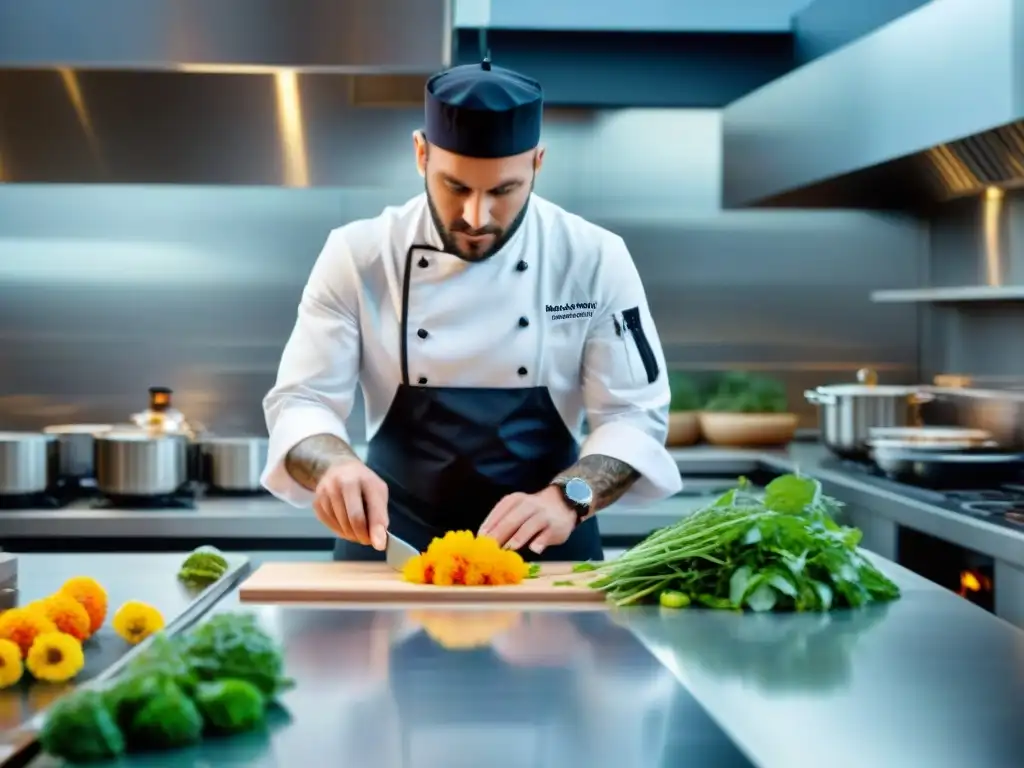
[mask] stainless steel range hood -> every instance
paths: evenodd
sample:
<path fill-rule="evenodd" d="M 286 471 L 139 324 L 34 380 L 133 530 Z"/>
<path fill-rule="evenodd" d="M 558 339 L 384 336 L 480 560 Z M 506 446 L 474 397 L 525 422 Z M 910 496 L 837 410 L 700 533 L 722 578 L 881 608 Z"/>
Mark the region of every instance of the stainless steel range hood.
<path fill-rule="evenodd" d="M 451 63 L 453 0 L 65 0 L 0 0 L 0 182 L 96 182 L 335 185 L 344 181 L 336 156 L 339 142 L 351 139 L 343 127 L 367 108 L 421 104 L 425 77 Z"/>
<path fill-rule="evenodd" d="M 1009 187 L 1024 186 L 1024 0 L 935 0 L 865 37 L 799 69 L 729 105 L 723 113 L 723 194 L 725 206 L 858 207 L 921 209 L 951 198 L 978 193 L 989 186 Z"/>

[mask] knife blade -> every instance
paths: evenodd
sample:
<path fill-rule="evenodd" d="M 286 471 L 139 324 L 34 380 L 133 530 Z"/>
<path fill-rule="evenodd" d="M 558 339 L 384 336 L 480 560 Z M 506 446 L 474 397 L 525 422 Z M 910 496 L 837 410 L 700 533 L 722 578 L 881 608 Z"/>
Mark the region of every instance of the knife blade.
<path fill-rule="evenodd" d="M 410 559 L 420 554 L 418 550 L 402 539 L 389 532 L 387 534 L 386 557 L 386 562 L 392 569 L 400 571 Z"/>

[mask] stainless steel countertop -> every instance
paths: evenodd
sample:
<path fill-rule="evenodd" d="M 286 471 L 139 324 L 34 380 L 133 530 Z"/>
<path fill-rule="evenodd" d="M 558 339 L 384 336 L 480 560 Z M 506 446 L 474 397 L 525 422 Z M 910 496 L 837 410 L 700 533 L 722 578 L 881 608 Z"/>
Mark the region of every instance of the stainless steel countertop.
<path fill-rule="evenodd" d="M 299 683 L 284 699 L 289 714 L 264 734 L 207 742 L 194 750 L 119 762 L 121 768 L 242 764 L 257 768 L 354 764 L 366 768 L 437 766 L 640 768 L 757 766 L 763 768 L 1014 768 L 1024 753 L 1024 633 L 892 563 L 873 558 L 903 589 L 904 597 L 891 605 L 827 615 L 745 615 L 697 610 L 671 611 L 643 608 L 612 612 L 435 610 L 257 606 L 245 604 L 285 643 L 288 671 Z M 461 641 L 484 636 L 485 625 L 497 630 L 477 651 L 446 649 L 437 638 Z M 235 592 L 217 604 L 215 611 L 239 609 Z M 40 759 L 35 768 L 54 764 Z"/>

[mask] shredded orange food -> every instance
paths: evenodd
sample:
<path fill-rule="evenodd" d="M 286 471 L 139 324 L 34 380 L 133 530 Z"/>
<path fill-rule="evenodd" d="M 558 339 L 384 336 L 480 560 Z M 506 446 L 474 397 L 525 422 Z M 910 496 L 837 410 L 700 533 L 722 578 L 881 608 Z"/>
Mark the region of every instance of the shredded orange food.
<path fill-rule="evenodd" d="M 445 586 L 460 585 L 464 586 L 509 585 L 521 583 L 528 576 L 529 566 L 517 552 L 502 549 L 495 540 L 489 537 L 475 537 L 471 531 L 454 531 L 448 533 L 442 538 L 435 538 L 425 552 L 409 560 L 403 568 L 403 578 L 411 583 Z"/>

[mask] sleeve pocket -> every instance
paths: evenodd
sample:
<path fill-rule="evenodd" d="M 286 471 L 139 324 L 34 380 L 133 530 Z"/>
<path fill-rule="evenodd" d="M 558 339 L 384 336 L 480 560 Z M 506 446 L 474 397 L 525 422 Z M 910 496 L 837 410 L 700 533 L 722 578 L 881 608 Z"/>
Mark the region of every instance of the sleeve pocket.
<path fill-rule="evenodd" d="M 643 329 L 639 307 L 623 310 L 622 316 L 625 329 L 631 336 L 645 371 L 648 383 L 654 383 L 658 378 L 660 372 L 656 356 Z"/>

